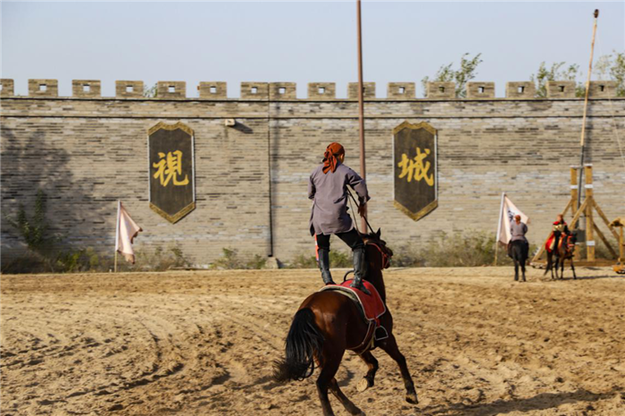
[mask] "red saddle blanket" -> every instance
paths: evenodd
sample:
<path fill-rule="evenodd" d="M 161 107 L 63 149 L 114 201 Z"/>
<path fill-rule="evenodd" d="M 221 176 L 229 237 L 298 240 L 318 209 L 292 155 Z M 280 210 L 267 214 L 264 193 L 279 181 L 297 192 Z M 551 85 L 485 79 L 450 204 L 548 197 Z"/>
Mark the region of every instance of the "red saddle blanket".
<path fill-rule="evenodd" d="M 350 279 L 339 285 L 328 285 L 319 290 L 321 291 L 332 290 L 355 295 L 350 297 L 355 298 L 358 302 L 363 312 L 366 319 L 370 321 L 375 321 L 378 326 L 379 324 L 379 317 L 383 315 L 386 311 L 385 305 L 376 289 L 370 282 L 363 280 L 363 284 L 367 290 L 372 294 L 368 295 L 358 289 L 350 287 L 352 280 Z"/>

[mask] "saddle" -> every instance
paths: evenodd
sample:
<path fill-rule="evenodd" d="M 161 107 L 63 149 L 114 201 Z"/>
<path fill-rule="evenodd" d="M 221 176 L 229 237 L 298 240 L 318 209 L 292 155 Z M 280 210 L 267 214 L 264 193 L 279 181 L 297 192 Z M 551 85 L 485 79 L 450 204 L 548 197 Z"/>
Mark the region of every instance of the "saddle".
<path fill-rule="evenodd" d="M 360 345 L 353 349 L 358 355 L 364 352 L 374 348 L 374 342 L 388 338 L 388 331 L 380 323 L 380 317 L 386 313 L 386 307 L 375 287 L 369 282 L 363 279 L 362 282 L 365 287 L 372 295 L 367 295 L 358 289 L 350 287 L 351 279 L 340 284 L 334 285 L 327 285 L 320 289 L 319 292 L 326 291 L 334 291 L 347 297 L 353 301 L 357 306 L 363 318 L 368 325 L 367 333 Z"/>

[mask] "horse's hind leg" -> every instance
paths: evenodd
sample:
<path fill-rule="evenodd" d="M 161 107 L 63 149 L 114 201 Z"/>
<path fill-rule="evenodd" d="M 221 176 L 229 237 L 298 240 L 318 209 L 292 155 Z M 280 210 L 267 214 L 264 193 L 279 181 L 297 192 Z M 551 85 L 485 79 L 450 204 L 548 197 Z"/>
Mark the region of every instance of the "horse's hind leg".
<path fill-rule="evenodd" d="M 574 266 L 573 262 L 573 258 L 571 258 L 571 267 L 573 275 L 573 278 L 576 279 L 575 269 Z"/>
<path fill-rule="evenodd" d="M 395 338 L 393 334 L 389 334 L 388 338 L 379 344 L 382 349 L 393 359 L 396 361 L 400 369 L 406 390 L 406 401 L 413 404 L 417 404 L 418 402 L 417 394 L 415 390 L 413 381 L 408 370 L 405 358 L 401 353 L 398 348 Z"/>
<path fill-rule="evenodd" d="M 334 395 L 341 403 L 350 414 L 355 415 L 365 415 L 354 403 L 349 400 L 340 389 L 336 378 L 332 378 L 329 383 L 329 389 Z"/>
<path fill-rule="evenodd" d="M 360 355 L 360 356 L 367 365 L 368 369 L 367 373 L 362 380 L 358 383 L 357 387 L 358 391 L 363 391 L 369 388 L 374 386 L 374 381 L 375 375 L 379 367 L 377 359 L 373 356 L 371 352 L 367 351 Z"/>
<path fill-rule="evenodd" d="M 331 386 L 332 382 L 337 371 L 344 353 L 344 349 L 342 352 L 336 351 L 329 351 L 324 348 L 323 356 L 328 357 L 324 363 L 319 376 L 316 382 L 316 385 L 324 416 L 333 416 L 335 415 L 330 404 L 328 397 L 328 390 Z"/>

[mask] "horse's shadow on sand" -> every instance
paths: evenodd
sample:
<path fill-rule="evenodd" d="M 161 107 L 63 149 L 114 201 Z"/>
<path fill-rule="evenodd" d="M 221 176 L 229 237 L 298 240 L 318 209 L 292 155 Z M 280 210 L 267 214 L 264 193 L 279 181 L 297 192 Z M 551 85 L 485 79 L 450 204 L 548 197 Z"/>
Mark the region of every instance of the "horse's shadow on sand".
<path fill-rule="evenodd" d="M 545 277 L 542 281 L 549 282 L 571 281 L 578 280 L 584 280 L 607 279 L 621 279 L 625 278 L 625 275 L 620 275 L 616 274 L 610 275 L 588 276 L 577 276 L 576 280 L 572 277 L 565 277 L 561 279 L 560 278 L 556 279 L 552 279 Z"/>
<path fill-rule="evenodd" d="M 584 389 L 579 389 L 573 392 L 549 393 L 542 393 L 530 398 L 522 399 L 498 400 L 491 403 L 479 404 L 471 404 L 467 405 L 460 403 L 445 405 L 430 406 L 423 409 L 421 414 L 426 415 L 460 415 L 487 416 L 503 414 L 514 412 L 522 412 L 551 409 L 569 403 L 588 402 L 587 411 L 595 410 L 591 403 L 600 400 L 612 398 L 615 394 L 620 393 L 622 397 L 625 393 L 620 389 L 612 389 L 612 391 L 604 393 L 593 393 Z"/>

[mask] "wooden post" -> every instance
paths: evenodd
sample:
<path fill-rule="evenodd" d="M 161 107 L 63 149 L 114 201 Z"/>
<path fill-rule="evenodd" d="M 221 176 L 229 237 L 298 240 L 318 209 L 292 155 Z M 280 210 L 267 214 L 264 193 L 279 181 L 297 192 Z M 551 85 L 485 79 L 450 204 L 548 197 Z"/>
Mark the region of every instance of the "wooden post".
<path fill-rule="evenodd" d="M 574 217 L 578 210 L 578 188 L 577 173 L 577 169 L 581 169 L 576 166 L 571 166 L 570 173 L 570 186 L 571 200 L 570 202 L 572 210 L 572 217 Z M 579 261 L 581 258 L 581 252 L 578 250 L 574 250 L 574 257 L 575 261 Z M 573 228 L 573 225 L 570 226 Z"/>
<path fill-rule="evenodd" d="M 591 262 L 595 260 L 595 248 L 594 233 L 592 209 L 594 204 L 592 204 L 593 199 L 592 176 L 592 165 L 588 164 L 584 166 L 585 174 L 585 192 L 586 196 L 585 200 L 586 206 L 585 212 L 586 216 L 586 241 L 587 261 Z"/>
<path fill-rule="evenodd" d="M 619 261 L 625 261 L 625 240 L 623 240 L 623 228 L 625 228 L 625 227 L 621 227 L 621 237 L 619 240 L 618 250 L 619 254 Z"/>
<path fill-rule="evenodd" d="M 578 167 L 572 166 L 570 169 L 570 191 L 572 203 L 572 218 L 578 210 L 578 194 L 577 171 Z"/>

